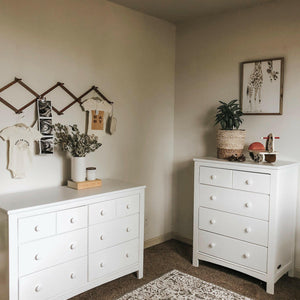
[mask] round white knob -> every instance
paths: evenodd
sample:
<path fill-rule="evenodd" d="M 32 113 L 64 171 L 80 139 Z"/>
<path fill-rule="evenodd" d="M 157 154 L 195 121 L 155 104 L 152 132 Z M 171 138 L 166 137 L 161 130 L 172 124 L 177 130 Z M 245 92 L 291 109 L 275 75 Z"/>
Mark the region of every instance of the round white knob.
<path fill-rule="evenodd" d="M 101 210 L 100 213 L 101 216 L 104 216 L 104 210 Z"/>
<path fill-rule="evenodd" d="M 103 268 L 104 267 L 104 263 L 102 262 L 99 264 L 100 268 Z"/>
<path fill-rule="evenodd" d="M 247 202 L 246 204 L 245 202 L 245 206 L 248 208 L 252 207 L 252 203 L 251 202 Z"/>
<path fill-rule="evenodd" d="M 126 253 L 126 257 L 129 258 L 129 253 Z"/>
<path fill-rule="evenodd" d="M 251 227 L 247 227 L 246 229 L 245 227 L 245 232 L 248 233 L 250 233 L 252 231 Z"/>
<path fill-rule="evenodd" d="M 210 222 L 210 224 L 215 224 L 216 222 L 216 220 L 215 219 L 211 219 Z"/>
<path fill-rule="evenodd" d="M 212 175 L 209 177 L 213 180 L 215 180 L 217 176 L 216 175 Z"/>
<path fill-rule="evenodd" d="M 75 279 L 76 277 L 77 276 L 73 273 L 71 273 L 70 277 L 71 279 Z"/>
<path fill-rule="evenodd" d="M 250 254 L 248 253 L 246 253 L 242 256 L 246 259 L 250 257 Z"/>
<path fill-rule="evenodd" d="M 41 258 L 39 254 L 36 254 L 34 258 L 36 259 L 34 260 L 40 260 Z"/>
<path fill-rule="evenodd" d="M 126 208 L 129 209 L 130 209 L 130 204 L 127 204 Z"/>
<path fill-rule="evenodd" d="M 249 179 L 245 181 L 246 185 L 252 185 L 253 184 L 253 180 Z"/>
<path fill-rule="evenodd" d="M 128 226 L 126 229 L 127 232 L 130 232 L 131 230 Z"/>
<path fill-rule="evenodd" d="M 100 240 L 104 240 L 104 236 L 102 234 L 100 237 Z"/>
<path fill-rule="evenodd" d="M 212 195 L 211 197 L 210 195 L 210 200 L 216 200 L 218 198 L 214 195 Z"/>
<path fill-rule="evenodd" d="M 210 243 L 209 246 L 210 248 L 214 248 L 216 244 L 214 243 Z"/>
<path fill-rule="evenodd" d="M 70 247 L 71 250 L 73 250 L 77 247 L 76 246 L 75 244 L 71 244 Z"/>
<path fill-rule="evenodd" d="M 35 292 L 40 292 L 41 290 L 41 286 L 37 285 L 35 288 Z"/>
<path fill-rule="evenodd" d="M 70 223 L 74 224 L 75 222 L 75 218 L 71 218 L 70 221 Z"/>
<path fill-rule="evenodd" d="M 40 231 L 40 227 L 38 225 L 34 227 L 34 229 L 37 233 L 38 232 Z"/>

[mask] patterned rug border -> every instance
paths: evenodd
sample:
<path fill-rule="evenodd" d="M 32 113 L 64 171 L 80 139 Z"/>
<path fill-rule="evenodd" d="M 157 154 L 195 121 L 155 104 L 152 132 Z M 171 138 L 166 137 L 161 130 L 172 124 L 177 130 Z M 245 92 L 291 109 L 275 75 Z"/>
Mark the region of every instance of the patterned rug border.
<path fill-rule="evenodd" d="M 135 297 L 135 294 L 141 294 L 140 292 L 146 288 L 144 287 L 150 286 L 159 281 L 163 280 L 171 275 L 179 275 L 187 277 L 194 280 L 199 281 L 199 283 L 206 285 L 210 287 L 215 287 L 219 291 L 228 294 L 236 298 L 233 299 L 244 300 L 254 300 L 251 298 L 249 298 L 232 291 L 214 284 L 203 280 L 194 276 L 180 271 L 176 269 L 174 269 L 170 271 L 151 281 L 132 291 L 125 294 L 116 300 L 132 300 L 136 299 L 138 300 L 142 299 L 144 300 L 149 299 L 156 300 L 154 299 L 160 300 L 183 299 L 187 300 L 196 299 L 210 299 L 208 298 L 204 298 L 194 297 L 192 298 L 188 296 L 183 296 L 179 298 L 178 297 L 174 298 L 153 298 L 155 297 L 147 298 L 141 298 L 141 297 L 137 295 Z M 210 298 L 213 299 L 224 299 L 224 300 L 228 299 L 227 297 L 225 298 Z"/>

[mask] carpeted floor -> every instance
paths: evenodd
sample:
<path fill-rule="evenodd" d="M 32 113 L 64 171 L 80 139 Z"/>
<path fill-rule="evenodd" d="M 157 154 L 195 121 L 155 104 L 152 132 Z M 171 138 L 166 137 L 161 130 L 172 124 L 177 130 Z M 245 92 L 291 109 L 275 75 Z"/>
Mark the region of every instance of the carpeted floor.
<path fill-rule="evenodd" d="M 290 278 L 287 276 L 282 277 L 275 285 L 275 296 L 266 294 L 265 289 L 265 284 L 259 280 L 238 272 L 209 263 L 201 262 L 199 268 L 193 267 L 191 263 L 192 255 L 192 247 L 183 243 L 173 240 L 155 246 L 145 250 L 144 265 L 144 278 L 140 280 L 136 279 L 135 275 L 131 274 L 118 279 L 86 292 L 71 299 L 74 300 L 114 300 L 152 280 L 174 269 L 184 272 L 232 291 L 251 298 L 261 300 L 267 299 L 286 300 L 300 300 L 300 279 Z"/>

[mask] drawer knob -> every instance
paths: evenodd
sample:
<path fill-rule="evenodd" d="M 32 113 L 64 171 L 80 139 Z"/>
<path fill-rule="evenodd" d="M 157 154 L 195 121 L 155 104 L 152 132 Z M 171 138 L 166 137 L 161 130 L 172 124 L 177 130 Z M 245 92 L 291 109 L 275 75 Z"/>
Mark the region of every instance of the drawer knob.
<path fill-rule="evenodd" d="M 253 180 L 249 179 L 245 181 L 246 185 L 250 185 L 249 186 L 253 185 Z"/>
<path fill-rule="evenodd" d="M 245 232 L 248 233 L 250 233 L 252 231 L 251 227 L 247 227 L 246 229 L 245 227 Z"/>
<path fill-rule="evenodd" d="M 100 237 L 100 240 L 104 240 L 104 236 L 102 234 Z"/>
<path fill-rule="evenodd" d="M 40 260 L 41 258 L 39 254 L 36 254 L 34 258 L 35 258 L 36 261 Z"/>
<path fill-rule="evenodd" d="M 126 255 L 126 258 L 129 258 L 129 253 L 126 253 L 125 257 Z"/>
<path fill-rule="evenodd" d="M 104 210 L 101 210 L 100 213 L 101 216 L 104 216 Z"/>
<path fill-rule="evenodd" d="M 126 232 L 130 232 L 131 230 L 128 226 L 126 229 Z"/>
<path fill-rule="evenodd" d="M 34 229 L 37 233 L 38 232 L 40 231 L 40 227 L 38 225 L 34 227 Z"/>
<path fill-rule="evenodd" d="M 71 244 L 70 247 L 71 250 L 73 250 L 77 247 L 76 246 L 75 244 Z"/>
<path fill-rule="evenodd" d="M 213 180 L 214 180 L 218 177 L 216 175 L 212 175 L 209 177 Z"/>
<path fill-rule="evenodd" d="M 215 224 L 216 222 L 216 220 L 215 219 L 211 219 L 210 222 L 210 224 Z"/>
<path fill-rule="evenodd" d="M 214 195 L 212 195 L 211 197 L 210 195 L 210 200 L 216 200 L 218 198 Z"/>
<path fill-rule="evenodd" d="M 129 203 L 128 205 L 127 203 L 126 208 L 129 209 L 131 208 Z"/>
<path fill-rule="evenodd" d="M 245 202 L 245 206 L 248 208 L 251 208 L 252 207 L 252 203 L 251 202 L 247 202 L 246 204 Z"/>
<path fill-rule="evenodd" d="M 75 222 L 75 218 L 71 218 L 70 221 L 70 223 L 74 224 Z"/>
<path fill-rule="evenodd" d="M 209 246 L 211 248 L 213 248 L 217 245 L 214 243 L 210 243 Z"/>
<path fill-rule="evenodd" d="M 250 257 L 250 254 L 248 253 L 246 253 L 242 256 L 246 259 Z"/>
<path fill-rule="evenodd" d="M 100 268 L 103 268 L 104 267 L 104 263 L 102 262 L 99 264 Z"/>
<path fill-rule="evenodd" d="M 73 273 L 71 273 L 70 277 L 71 279 L 75 279 L 76 277 L 77 276 Z"/>
<path fill-rule="evenodd" d="M 38 284 L 35 288 L 35 292 L 40 292 L 41 290 L 41 286 L 39 285 Z"/>

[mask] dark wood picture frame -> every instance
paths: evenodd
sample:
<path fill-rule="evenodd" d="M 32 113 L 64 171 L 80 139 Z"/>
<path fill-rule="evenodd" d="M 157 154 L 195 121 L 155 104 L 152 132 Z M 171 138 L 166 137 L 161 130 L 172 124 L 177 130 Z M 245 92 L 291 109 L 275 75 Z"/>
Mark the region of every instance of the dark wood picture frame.
<path fill-rule="evenodd" d="M 283 56 L 278 58 L 274 58 L 249 61 L 242 62 L 240 65 L 240 104 L 242 111 L 244 115 L 282 115 L 283 111 L 283 93 L 284 71 L 284 60 Z M 279 80 L 276 89 L 272 90 L 275 94 L 278 89 L 278 98 L 274 99 L 277 108 L 277 101 L 278 103 L 278 111 L 271 112 L 269 111 L 256 111 L 259 109 L 253 109 L 253 113 L 249 108 L 249 104 L 252 108 L 252 103 L 259 106 L 263 100 L 261 97 L 261 92 L 263 85 L 263 80 L 268 80 L 270 82 L 276 82 L 276 80 Z M 253 64 L 253 69 L 247 81 L 245 81 L 245 64 L 249 65 Z M 273 70 L 274 60 L 280 66 L 280 70 Z M 264 79 L 263 74 L 269 76 Z M 245 100 L 245 92 L 248 98 Z M 249 67 L 252 67 L 252 66 L 248 66 L 248 73 L 249 71 Z M 255 98 L 258 96 L 258 100 Z M 262 70 L 265 68 L 267 70 Z"/>

